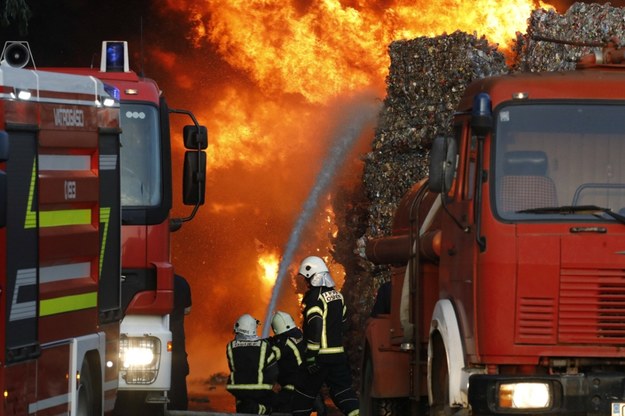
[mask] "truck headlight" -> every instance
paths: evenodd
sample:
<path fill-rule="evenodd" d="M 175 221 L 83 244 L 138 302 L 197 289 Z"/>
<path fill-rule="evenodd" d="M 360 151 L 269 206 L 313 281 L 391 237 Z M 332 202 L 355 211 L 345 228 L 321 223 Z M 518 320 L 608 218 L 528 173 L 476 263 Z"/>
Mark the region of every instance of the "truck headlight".
<path fill-rule="evenodd" d="M 500 384 L 498 392 L 498 400 L 500 408 L 515 409 L 545 409 L 551 406 L 553 394 L 550 383 L 534 382 L 520 382 L 516 383 L 510 383 Z"/>
<path fill-rule="evenodd" d="M 159 371 L 160 361 L 161 342 L 158 338 L 146 336 L 144 337 L 122 337 L 120 341 L 120 353 L 121 376 L 128 384 L 152 384 L 156 379 Z"/>

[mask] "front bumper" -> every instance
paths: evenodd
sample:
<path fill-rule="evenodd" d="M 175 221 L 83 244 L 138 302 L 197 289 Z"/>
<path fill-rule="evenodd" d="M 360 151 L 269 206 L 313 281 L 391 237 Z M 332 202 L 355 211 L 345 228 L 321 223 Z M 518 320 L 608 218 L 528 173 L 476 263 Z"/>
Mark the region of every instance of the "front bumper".
<path fill-rule="evenodd" d="M 488 375 L 472 375 L 469 379 L 468 399 L 473 415 L 550 415 L 611 416 L 614 405 L 620 403 L 625 403 L 625 373 L 587 373 L 572 375 L 518 376 Z M 504 408 L 500 406 L 498 392 L 501 385 L 518 382 L 533 382 L 550 384 L 552 394 L 550 404 L 546 409 L 516 409 Z"/>

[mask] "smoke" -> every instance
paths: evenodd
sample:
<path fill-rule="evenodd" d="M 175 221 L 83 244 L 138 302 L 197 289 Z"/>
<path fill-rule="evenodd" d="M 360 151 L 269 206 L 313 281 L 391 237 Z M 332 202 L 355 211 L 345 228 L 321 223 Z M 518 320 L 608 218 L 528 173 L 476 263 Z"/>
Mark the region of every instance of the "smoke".
<path fill-rule="evenodd" d="M 319 199 L 327 189 L 334 177 L 337 170 L 356 141 L 362 134 L 365 127 L 374 124 L 380 107 L 371 99 L 362 102 L 360 98 L 355 102 L 348 106 L 349 110 L 345 115 L 345 119 L 336 133 L 334 144 L 330 149 L 321 169 L 289 237 L 279 267 L 278 274 L 269 305 L 267 309 L 265 320 L 267 324 L 263 328 L 262 337 L 268 337 L 271 319 L 279 297 L 283 280 L 300 243 L 303 231 L 317 208 Z"/>

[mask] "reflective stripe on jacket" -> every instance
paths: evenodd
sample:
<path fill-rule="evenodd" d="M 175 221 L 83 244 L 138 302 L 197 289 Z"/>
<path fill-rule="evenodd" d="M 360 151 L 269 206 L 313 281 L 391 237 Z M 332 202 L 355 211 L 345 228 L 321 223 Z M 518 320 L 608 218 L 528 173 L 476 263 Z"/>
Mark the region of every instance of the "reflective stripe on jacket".
<path fill-rule="evenodd" d="M 229 390 L 271 390 L 273 384 L 276 380 L 277 375 L 276 356 L 268 341 L 264 339 L 250 340 L 236 340 L 236 339 L 227 344 L 227 357 L 230 370 L 230 376 L 226 388 Z"/>
<path fill-rule="evenodd" d="M 321 357 L 344 353 L 343 340 L 343 330 L 346 318 L 346 309 L 342 294 L 333 288 L 323 287 L 316 287 L 309 290 L 304 297 L 304 333 L 306 341 L 307 353 L 307 357 L 316 355 L 323 360 Z"/>

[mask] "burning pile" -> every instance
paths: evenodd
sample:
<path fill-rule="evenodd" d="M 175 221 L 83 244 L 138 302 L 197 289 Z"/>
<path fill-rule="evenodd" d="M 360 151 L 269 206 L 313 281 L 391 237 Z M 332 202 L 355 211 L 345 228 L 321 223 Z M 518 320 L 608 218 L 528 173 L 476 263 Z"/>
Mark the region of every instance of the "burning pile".
<path fill-rule="evenodd" d="M 467 85 L 474 80 L 488 76 L 506 73 L 510 70 L 503 55 L 485 39 L 461 32 L 435 37 L 423 37 L 391 43 L 389 49 L 391 61 L 387 85 L 387 96 L 384 101 L 371 151 L 366 155 L 363 177 L 363 189 L 354 193 L 356 203 L 346 206 L 335 206 L 334 212 L 347 212 L 346 217 L 335 242 L 335 258 L 345 266 L 347 274 L 343 292 L 346 296 L 352 319 L 349 340 L 353 367 L 358 370 L 360 363 L 359 352 L 363 344 L 362 330 L 374 300 L 375 290 L 388 276 L 386 267 L 376 267 L 359 256 L 341 254 L 353 249 L 355 239 L 358 254 L 363 255 L 365 240 L 390 234 L 394 212 L 403 194 L 427 174 L 428 154 L 432 141 L 437 135 L 451 135 L 453 112 Z M 625 40 L 625 9 L 604 5 L 576 3 L 564 15 L 541 9 L 533 11 L 528 21 L 529 25 L 527 35 L 518 35 L 516 42 L 516 56 L 511 67 L 516 71 L 552 71 L 573 69 L 575 60 L 590 50 L 588 43 L 604 43 L 613 37 Z"/>

